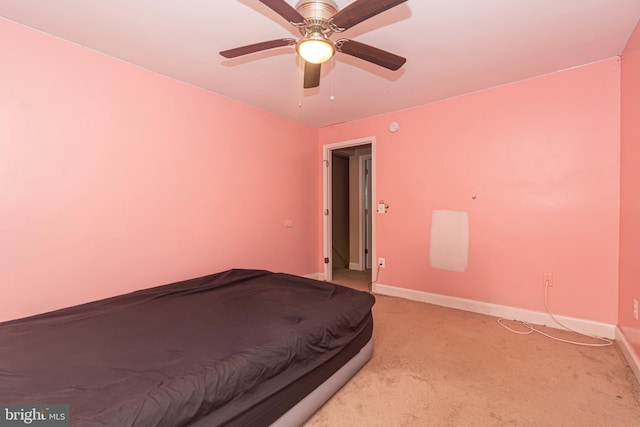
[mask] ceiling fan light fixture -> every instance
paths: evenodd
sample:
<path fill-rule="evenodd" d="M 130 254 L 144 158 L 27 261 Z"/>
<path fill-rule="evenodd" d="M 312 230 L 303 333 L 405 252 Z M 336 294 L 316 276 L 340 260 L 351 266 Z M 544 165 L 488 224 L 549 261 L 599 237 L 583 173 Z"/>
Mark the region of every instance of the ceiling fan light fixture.
<path fill-rule="evenodd" d="M 305 37 L 298 42 L 296 48 L 299 55 L 307 62 L 315 64 L 321 64 L 331 59 L 335 52 L 335 48 L 332 42 L 322 35 L 315 34 Z"/>

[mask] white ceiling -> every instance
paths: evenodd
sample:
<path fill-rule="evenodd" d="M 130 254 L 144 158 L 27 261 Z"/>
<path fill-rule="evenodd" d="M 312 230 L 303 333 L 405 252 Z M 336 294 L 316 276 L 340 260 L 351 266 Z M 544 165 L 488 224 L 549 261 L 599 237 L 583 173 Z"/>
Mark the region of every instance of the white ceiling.
<path fill-rule="evenodd" d="M 410 0 L 331 38 L 350 38 L 407 57 L 407 63 L 396 73 L 340 53 L 324 66 L 319 88 L 302 90 L 300 67 L 293 47 L 284 47 L 229 60 L 217 55 L 219 51 L 257 42 L 281 38 L 299 38 L 298 30 L 257 0 L 0 0 L 0 16 L 172 78 L 260 108 L 314 127 L 320 127 L 408 108 L 620 55 L 640 18 L 640 0 Z M 342 9 L 352 0 L 334 0 Z M 293 7 L 297 0 L 287 0 Z"/>

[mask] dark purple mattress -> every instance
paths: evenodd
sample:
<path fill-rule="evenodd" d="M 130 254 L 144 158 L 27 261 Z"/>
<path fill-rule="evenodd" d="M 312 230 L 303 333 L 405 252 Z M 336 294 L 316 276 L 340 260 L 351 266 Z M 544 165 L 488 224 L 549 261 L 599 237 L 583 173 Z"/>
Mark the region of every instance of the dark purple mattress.
<path fill-rule="evenodd" d="M 371 336 L 373 296 L 368 293 L 297 276 L 258 270 L 230 270 L 225 272 L 136 292 L 19 320 L 0 323 L 0 402 L 27 404 L 70 404 L 71 426 L 183 426 L 205 417 L 213 425 L 268 425 L 328 377 L 360 350 Z"/>

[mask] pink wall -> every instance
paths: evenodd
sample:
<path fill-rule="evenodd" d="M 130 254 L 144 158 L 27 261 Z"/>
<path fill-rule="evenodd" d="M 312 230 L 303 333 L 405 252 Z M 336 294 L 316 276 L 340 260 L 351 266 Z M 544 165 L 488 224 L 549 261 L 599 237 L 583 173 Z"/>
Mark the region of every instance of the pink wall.
<path fill-rule="evenodd" d="M 0 19 L 0 51 L 4 52 L 0 75 L 0 256 L 1 278 L 0 321 L 234 267 L 261 268 L 304 274 L 320 271 L 320 196 L 312 190 L 321 185 L 316 167 L 321 156 L 316 146 L 318 131 L 128 65 Z M 387 215 L 377 217 L 377 252 L 388 262 L 378 281 L 384 284 L 534 310 L 543 311 L 542 273 L 553 272 L 555 284 L 550 295 L 553 310 L 560 314 L 614 323 L 618 321 L 618 270 L 620 98 L 619 62 L 615 59 L 413 109 L 319 130 L 321 144 L 377 135 L 377 195 L 392 206 Z M 430 214 L 433 209 L 468 210 L 471 223 L 469 267 L 465 274 L 437 270 L 428 266 Z M 631 239 L 622 239 L 620 303 L 626 307 L 640 271 L 626 259 L 639 252 Z M 638 113 L 637 80 L 624 80 L 623 137 L 637 139 L 637 126 L 624 118 Z M 630 172 L 639 170 L 635 164 L 623 176 L 622 230 L 640 231 L 627 217 L 638 218 L 636 202 L 624 190 Z M 636 51 L 625 53 L 623 76 L 638 72 Z M 631 328 L 626 308 L 621 307 L 620 324 Z M 392 119 L 402 124 L 396 135 L 386 130 Z M 295 221 L 292 229 L 282 227 L 287 218 Z M 640 156 L 623 157 L 629 163 Z"/>
<path fill-rule="evenodd" d="M 260 268 L 303 274 L 318 272 L 317 212 L 320 208 L 314 190 L 320 183 L 312 165 L 319 164 L 316 130 L 154 74 L 0 19 L 0 195 L 0 321 L 19 317 L 235 267 Z M 284 220 L 294 220 L 294 228 L 284 228 Z"/>
<path fill-rule="evenodd" d="M 542 273 L 553 273 L 555 283 L 549 295 L 553 311 L 558 314 L 615 324 L 617 320 L 618 270 L 620 98 L 619 60 L 606 61 L 404 111 L 321 129 L 320 145 L 375 135 L 377 139 L 377 193 L 374 200 L 383 199 L 391 206 L 387 215 L 377 215 L 377 256 L 386 258 L 387 267 L 380 272 L 378 282 L 388 285 L 544 312 Z M 435 209 L 465 210 L 470 214 L 469 266 L 464 274 L 430 268 L 428 260 L 431 212 Z M 400 122 L 400 130 L 394 135 L 387 130 L 388 123 L 394 120 Z"/>
<path fill-rule="evenodd" d="M 638 258 L 640 253 L 640 129 L 640 69 L 640 26 L 638 26 L 632 36 L 622 57 L 622 103 L 621 136 L 621 198 L 620 255 L 619 310 L 618 325 L 635 350 L 636 354 L 640 356 L 640 322 L 633 317 L 633 299 L 640 300 L 640 263 Z"/>

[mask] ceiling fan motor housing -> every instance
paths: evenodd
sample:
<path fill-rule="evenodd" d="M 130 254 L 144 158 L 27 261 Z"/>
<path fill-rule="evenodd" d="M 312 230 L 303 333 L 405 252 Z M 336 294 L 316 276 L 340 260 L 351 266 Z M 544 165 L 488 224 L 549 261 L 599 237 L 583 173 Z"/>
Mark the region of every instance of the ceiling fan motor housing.
<path fill-rule="evenodd" d="M 305 19 L 313 18 L 318 18 L 328 20 L 338 11 L 338 6 L 331 0 L 301 0 L 296 4 L 295 8 Z"/>
<path fill-rule="evenodd" d="M 305 24 L 298 27 L 303 36 L 315 35 L 319 36 L 320 34 L 325 37 L 329 36 L 334 32 L 329 23 L 329 19 L 339 11 L 337 6 L 332 0 L 300 0 L 296 5 L 295 9 L 299 14 L 305 18 Z"/>

